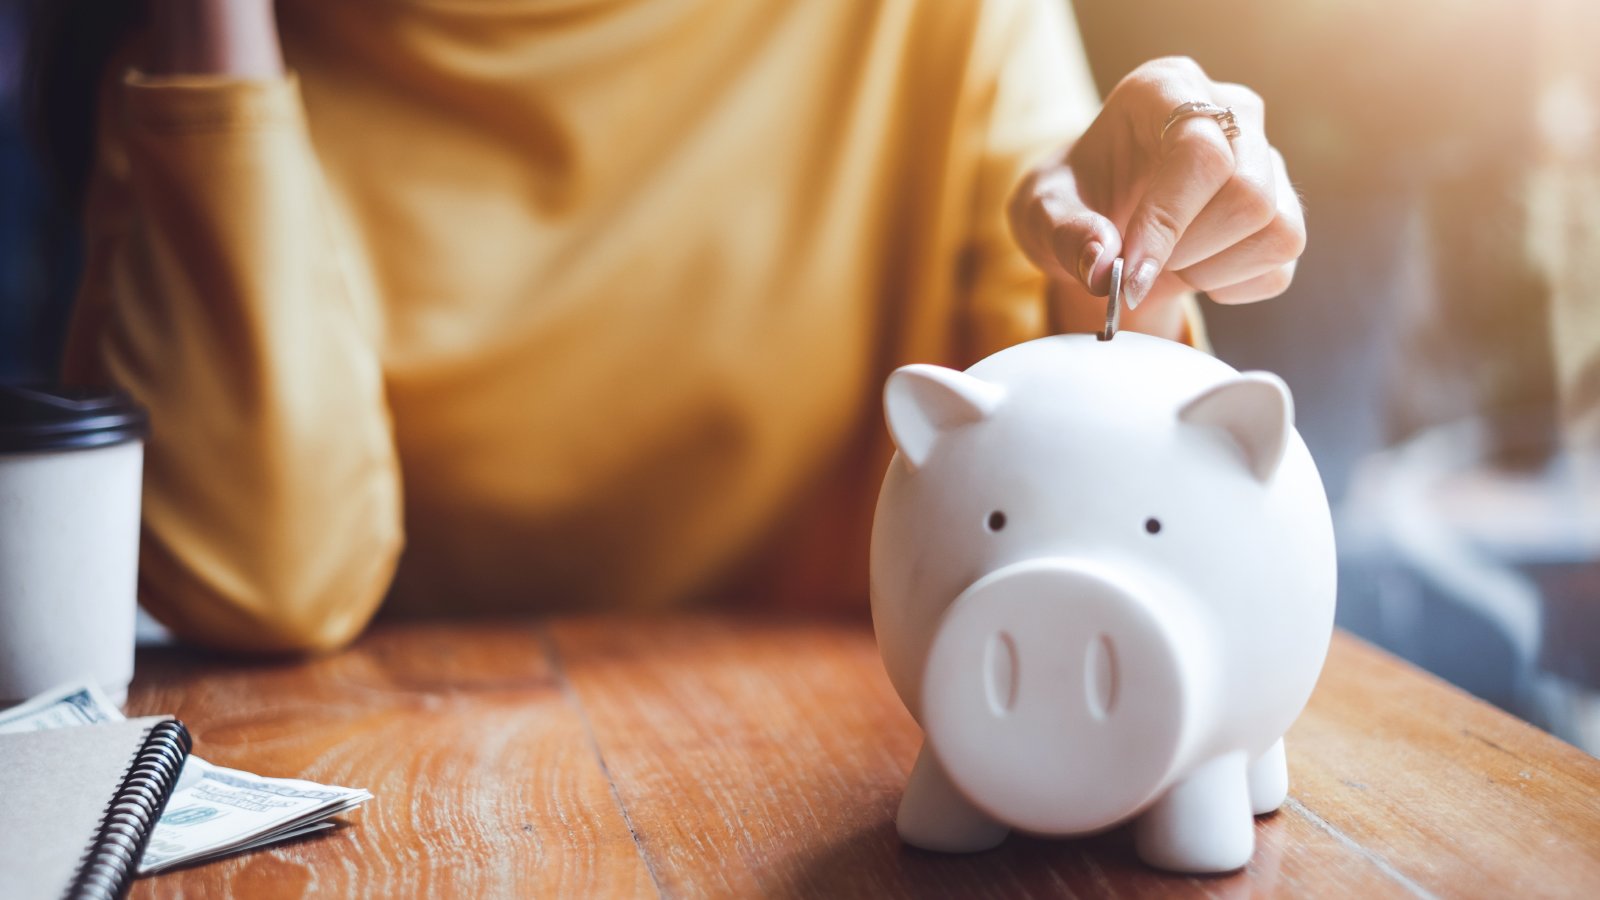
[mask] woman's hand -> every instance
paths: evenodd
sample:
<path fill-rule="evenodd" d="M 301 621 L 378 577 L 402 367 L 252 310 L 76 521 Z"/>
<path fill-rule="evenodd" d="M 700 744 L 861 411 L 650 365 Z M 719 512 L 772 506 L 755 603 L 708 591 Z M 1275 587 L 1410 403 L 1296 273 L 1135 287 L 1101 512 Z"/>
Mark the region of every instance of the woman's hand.
<path fill-rule="evenodd" d="M 278 78 L 285 73 L 276 26 L 272 0 L 154 0 L 151 7 L 149 49 L 144 68 L 147 73 L 155 75 L 217 75 L 241 78 Z"/>
<path fill-rule="evenodd" d="M 1009 204 L 1012 232 L 1029 258 L 1056 281 L 1057 301 L 1077 309 L 1057 310 L 1057 321 L 1084 323 L 1104 320 L 1104 303 L 1091 299 L 1109 294 L 1112 261 L 1124 257 L 1123 294 L 1128 306 L 1123 327 L 1176 337 L 1182 330 L 1182 317 L 1176 299 L 1189 289 L 1201 290 L 1221 303 L 1245 303 L 1277 296 L 1288 287 L 1305 241 L 1304 216 L 1280 154 L 1266 142 L 1262 99 L 1244 86 L 1211 81 L 1196 63 L 1186 58 L 1163 58 L 1141 65 L 1113 90 L 1096 120 L 1078 142 L 1025 177 Z M 1191 100 L 1232 108 L 1241 133 L 1230 141 L 1217 121 L 1203 114 L 1178 121 L 1162 135 L 1164 123 L 1176 107 Z"/>

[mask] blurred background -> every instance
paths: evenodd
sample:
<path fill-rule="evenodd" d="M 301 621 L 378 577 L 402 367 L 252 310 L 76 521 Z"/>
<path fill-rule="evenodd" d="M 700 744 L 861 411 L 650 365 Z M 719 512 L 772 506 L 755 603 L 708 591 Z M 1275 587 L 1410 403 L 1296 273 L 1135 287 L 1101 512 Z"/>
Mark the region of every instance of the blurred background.
<path fill-rule="evenodd" d="M 1271 369 L 1286 378 L 1296 397 L 1298 427 L 1313 452 L 1335 508 L 1340 550 L 1339 624 L 1585 749 L 1600 750 L 1600 427 L 1600 195 L 1595 148 L 1600 87 L 1600 5 L 1587 0 L 1078 0 L 1076 14 L 1102 95 L 1143 59 L 1170 54 L 1193 56 L 1216 78 L 1249 84 L 1266 99 L 1268 135 L 1284 155 L 1307 208 L 1309 244 L 1290 291 L 1276 300 L 1249 306 L 1204 305 L 1215 351 L 1238 369 Z"/>
<path fill-rule="evenodd" d="M 1249 84 L 1267 99 L 1269 137 L 1283 153 L 1307 207 L 1310 240 L 1292 289 L 1278 300 L 1242 307 L 1204 305 L 1215 351 L 1237 368 L 1278 371 L 1295 391 L 1298 422 L 1335 504 L 1340 546 L 1340 624 L 1593 753 L 1600 752 L 1600 155 L 1600 4 L 1585 0 L 1078 0 L 1075 12 L 1102 95 L 1142 60 L 1171 53 L 1192 56 L 1217 78 Z M 19 87 L 28 2 L 0 0 L 0 381 L 49 380 L 55 371 L 81 257 L 76 225 L 52 200 L 22 132 Z"/>
<path fill-rule="evenodd" d="M 53 380 L 80 265 L 80 242 L 75 223 L 53 200 L 45 177 L 33 158 L 23 128 L 21 93 L 28 4 L 23 0 L 0 0 L 0 381 Z"/>

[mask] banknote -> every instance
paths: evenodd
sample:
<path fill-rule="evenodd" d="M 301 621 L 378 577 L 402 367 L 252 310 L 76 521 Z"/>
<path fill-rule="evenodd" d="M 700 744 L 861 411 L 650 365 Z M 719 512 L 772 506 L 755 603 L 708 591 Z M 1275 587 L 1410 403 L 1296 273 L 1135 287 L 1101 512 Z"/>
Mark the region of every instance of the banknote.
<path fill-rule="evenodd" d="M 119 721 L 125 718 L 92 680 L 84 679 L 48 690 L 23 703 L 0 712 L 0 734 L 47 729 L 109 721 Z"/>
<path fill-rule="evenodd" d="M 354 809 L 373 797 L 368 791 L 299 780 L 267 777 L 214 765 L 190 754 L 138 867 L 141 875 L 251 849 L 338 826 L 328 819 Z M 82 679 L 45 692 L 16 707 L 0 712 L 0 733 L 67 727 L 126 718 L 90 679 Z"/>
<path fill-rule="evenodd" d="M 191 755 L 138 867 L 141 875 L 259 846 L 335 826 L 326 819 L 350 810 L 373 798 L 367 791 L 292 779 L 270 778 L 217 766 Z"/>

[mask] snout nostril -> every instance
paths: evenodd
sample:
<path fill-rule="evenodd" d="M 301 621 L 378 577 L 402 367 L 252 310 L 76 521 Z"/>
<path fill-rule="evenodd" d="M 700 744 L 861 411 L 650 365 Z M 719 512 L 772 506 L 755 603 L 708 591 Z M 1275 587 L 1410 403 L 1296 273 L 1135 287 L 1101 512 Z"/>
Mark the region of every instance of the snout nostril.
<path fill-rule="evenodd" d="M 987 698 L 992 712 L 997 717 L 1005 715 L 1016 705 L 1018 682 L 1020 675 L 1016 644 L 1013 637 L 1005 631 L 998 631 L 990 636 L 985 651 L 984 677 Z"/>
<path fill-rule="evenodd" d="M 1101 633 L 1089 642 L 1085 658 L 1085 685 L 1086 703 L 1091 714 L 1097 721 L 1105 719 L 1113 710 L 1117 701 L 1119 674 L 1114 646 L 1108 634 Z"/>

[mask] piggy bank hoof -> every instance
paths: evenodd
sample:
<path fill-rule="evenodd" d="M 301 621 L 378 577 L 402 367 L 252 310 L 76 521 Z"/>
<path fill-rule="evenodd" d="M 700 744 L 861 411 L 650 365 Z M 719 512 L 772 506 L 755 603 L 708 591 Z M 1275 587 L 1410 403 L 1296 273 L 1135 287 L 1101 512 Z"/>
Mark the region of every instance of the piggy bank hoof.
<path fill-rule="evenodd" d="M 986 818 L 977 820 L 960 817 L 908 817 L 903 814 L 897 818 L 897 831 L 903 842 L 918 849 L 942 853 L 975 853 L 992 849 L 1000 845 L 1009 834 L 1010 828 Z"/>
<path fill-rule="evenodd" d="M 1136 851 L 1142 860 L 1153 867 L 1175 872 L 1196 873 L 1218 873 L 1236 870 L 1247 864 L 1254 852 L 1254 826 L 1245 753 L 1234 752 L 1207 762 L 1173 787 L 1138 819 L 1135 828 Z"/>
<path fill-rule="evenodd" d="M 992 849 L 1004 841 L 1010 829 L 983 813 L 963 797 L 948 779 L 936 757 L 924 742 L 912 771 L 896 820 L 897 831 L 904 842 L 919 849 L 948 853 L 969 853 Z"/>
<path fill-rule="evenodd" d="M 1279 738 L 1269 750 L 1249 770 L 1249 783 L 1252 812 L 1256 815 L 1263 815 L 1276 811 L 1288 797 L 1288 777 L 1283 739 Z"/>

